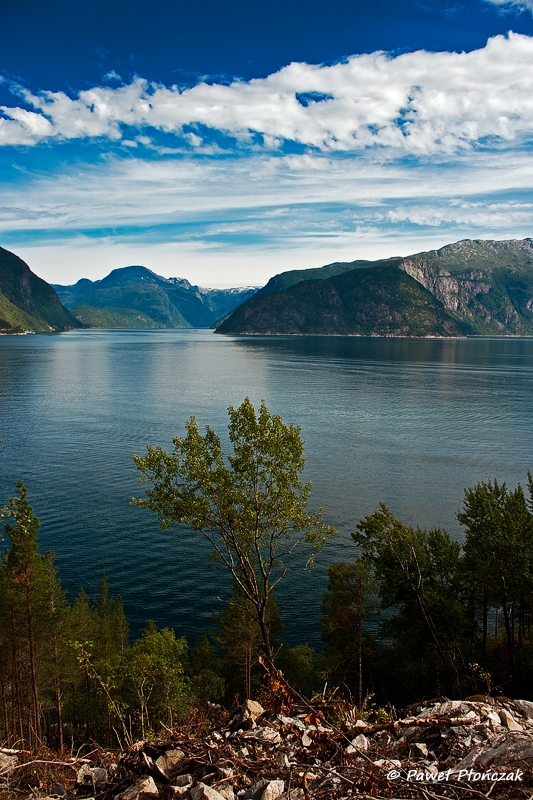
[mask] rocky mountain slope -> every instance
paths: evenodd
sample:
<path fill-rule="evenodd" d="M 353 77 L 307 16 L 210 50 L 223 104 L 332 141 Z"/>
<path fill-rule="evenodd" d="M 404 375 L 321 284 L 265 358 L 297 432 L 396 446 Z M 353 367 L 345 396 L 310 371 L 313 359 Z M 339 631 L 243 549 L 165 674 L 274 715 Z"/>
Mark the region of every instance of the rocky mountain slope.
<path fill-rule="evenodd" d="M 533 239 L 502 241 L 465 240 L 433 251 L 373 262 L 363 261 L 329 265 L 321 269 L 294 271 L 275 276 L 264 288 L 221 323 L 217 329 L 219 333 L 252 334 L 377 335 L 382 336 L 533 335 Z M 400 279 L 402 273 L 412 280 Z"/>
<path fill-rule="evenodd" d="M 47 283 L 33 273 L 25 262 L 13 253 L 0 247 L 0 333 L 11 333 L 51 331 L 60 331 L 80 327 L 80 323 L 64 308 L 53 288 Z"/>
<path fill-rule="evenodd" d="M 72 286 L 54 285 L 59 297 L 78 319 L 92 327 L 167 328 L 198 327 L 209 327 L 255 293 L 255 288 L 248 287 L 227 289 L 206 289 L 191 285 L 187 279 L 162 277 L 142 266 L 130 266 L 114 270 L 102 280 L 94 281 L 82 279 Z"/>

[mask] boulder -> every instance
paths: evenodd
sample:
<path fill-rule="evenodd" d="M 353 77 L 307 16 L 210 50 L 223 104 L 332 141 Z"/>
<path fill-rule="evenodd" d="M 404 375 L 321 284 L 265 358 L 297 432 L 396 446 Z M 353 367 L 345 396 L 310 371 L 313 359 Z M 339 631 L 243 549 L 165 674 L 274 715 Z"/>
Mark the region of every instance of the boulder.
<path fill-rule="evenodd" d="M 178 776 L 174 780 L 173 785 L 180 787 L 184 787 L 192 785 L 193 779 L 190 774 L 186 774 Z"/>
<path fill-rule="evenodd" d="M 249 738 L 268 744 L 279 744 L 281 741 L 281 735 L 274 729 L 264 727 L 266 728 L 257 728 L 251 731 L 247 731 L 242 734 L 242 738 Z"/>
<path fill-rule="evenodd" d="M 203 783 L 196 784 L 196 786 L 189 790 L 191 798 L 191 800 L 225 800 L 224 796 L 217 790 Z"/>
<path fill-rule="evenodd" d="M 242 714 L 244 719 L 252 718 L 254 721 L 264 713 L 264 708 L 257 702 L 253 700 L 249 699 L 245 701 L 242 707 Z"/>
<path fill-rule="evenodd" d="M 485 743 L 475 748 L 455 766 L 455 770 L 467 769 L 476 766 L 483 768 L 492 767 L 500 767 L 512 765 L 532 764 L 533 760 L 533 734 L 524 732 L 508 731 L 496 737 L 489 743 Z"/>
<path fill-rule="evenodd" d="M 232 785 L 228 783 L 224 783 L 215 787 L 214 787 L 222 796 L 226 800 L 235 800 L 235 794 Z"/>
<path fill-rule="evenodd" d="M 501 722 L 502 726 L 506 728 L 511 731 L 522 731 L 523 727 L 518 723 L 509 711 L 503 708 L 499 711 L 499 715 Z"/>
<path fill-rule="evenodd" d="M 92 767 L 87 764 L 83 764 L 81 768 L 79 769 L 77 774 L 76 783 L 81 786 L 102 786 L 108 782 L 108 774 L 106 769 L 99 767 Z"/>
<path fill-rule="evenodd" d="M 269 781 L 261 797 L 261 800 L 277 800 L 282 795 L 284 791 L 285 785 L 283 780 L 273 780 Z"/>
<path fill-rule="evenodd" d="M 178 748 L 164 752 L 155 762 L 155 766 L 158 772 L 166 779 L 171 780 L 172 776 L 179 770 L 187 759 L 184 752 Z"/>
<path fill-rule="evenodd" d="M 424 743 L 419 742 L 415 742 L 410 744 L 409 749 L 409 754 L 410 758 L 417 760 L 422 760 L 427 759 L 428 755 L 428 746 Z"/>
<path fill-rule="evenodd" d="M 143 800 L 143 798 L 151 798 L 160 795 L 152 777 L 148 776 L 148 777 L 145 776 L 135 783 L 135 784 L 116 796 L 115 800 Z"/>
<path fill-rule="evenodd" d="M 247 788 L 243 795 L 243 800 L 262 800 L 264 792 L 269 784 L 269 779 L 261 779 L 254 784 Z"/>

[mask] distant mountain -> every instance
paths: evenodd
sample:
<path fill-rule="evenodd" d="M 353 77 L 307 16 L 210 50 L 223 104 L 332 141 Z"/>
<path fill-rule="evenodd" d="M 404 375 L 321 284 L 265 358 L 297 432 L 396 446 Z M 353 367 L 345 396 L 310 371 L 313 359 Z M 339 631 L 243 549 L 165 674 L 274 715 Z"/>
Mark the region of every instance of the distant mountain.
<path fill-rule="evenodd" d="M 253 297 L 228 316 L 217 328 L 217 332 L 232 334 L 297 334 L 405 336 L 510 335 L 533 336 L 533 239 L 503 241 L 464 240 L 433 251 L 373 262 L 359 261 L 329 265 L 320 269 L 293 271 L 277 275 Z"/>
<path fill-rule="evenodd" d="M 80 322 L 76 319 L 64 308 L 52 286 L 34 274 L 25 262 L 13 253 L 0 247 L 0 332 L 7 333 L 54 331 L 60 331 L 81 327 Z"/>
<path fill-rule="evenodd" d="M 191 285 L 185 278 L 165 278 L 142 266 L 135 265 L 116 269 L 101 280 L 93 281 L 82 279 L 72 286 L 53 285 L 64 304 L 78 319 L 92 327 L 165 328 L 200 327 L 211 327 L 216 322 L 255 293 L 256 289 L 251 287 L 224 289 L 207 289 Z M 96 309 L 106 310 L 107 314 L 96 313 Z"/>

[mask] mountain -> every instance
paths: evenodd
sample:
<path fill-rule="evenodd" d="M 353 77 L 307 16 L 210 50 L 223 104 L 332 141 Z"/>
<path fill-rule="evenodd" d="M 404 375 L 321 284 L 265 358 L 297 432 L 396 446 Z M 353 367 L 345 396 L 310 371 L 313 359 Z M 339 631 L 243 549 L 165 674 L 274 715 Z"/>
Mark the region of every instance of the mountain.
<path fill-rule="evenodd" d="M 38 332 L 45 331 L 60 331 L 81 327 L 80 322 L 73 317 L 61 303 L 53 287 L 33 273 L 25 262 L 13 253 L 0 247 L 0 333 L 16 333 L 28 331 Z"/>
<path fill-rule="evenodd" d="M 533 239 L 504 241 L 464 240 L 437 250 L 373 262 L 361 261 L 334 264 L 318 269 L 293 271 L 274 276 L 266 286 L 219 324 L 216 332 L 231 334 L 290 334 L 408 336 L 508 335 L 533 336 Z"/>
<path fill-rule="evenodd" d="M 142 266 L 135 265 L 116 269 L 100 281 L 82 279 L 72 286 L 53 285 L 64 305 L 79 319 L 92 327 L 121 327 L 136 328 L 143 327 L 162 328 L 209 327 L 255 293 L 256 289 L 249 287 L 226 289 L 207 289 L 191 285 L 187 279 L 162 277 Z M 106 310 L 106 314 L 96 313 L 96 309 Z"/>

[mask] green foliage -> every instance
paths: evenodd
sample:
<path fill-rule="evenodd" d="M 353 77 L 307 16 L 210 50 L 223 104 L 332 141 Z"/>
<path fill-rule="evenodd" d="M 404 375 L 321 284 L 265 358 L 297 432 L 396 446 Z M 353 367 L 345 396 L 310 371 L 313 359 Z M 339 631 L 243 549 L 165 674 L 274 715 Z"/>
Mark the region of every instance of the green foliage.
<path fill-rule="evenodd" d="M 80 323 L 63 307 L 53 288 L 31 271 L 25 262 L 13 253 L 0 247 L 0 317 L 4 318 L 0 323 L 0 329 L 47 331 L 52 329 L 59 330 L 80 327 Z"/>
<path fill-rule="evenodd" d="M 524 492 L 520 484 L 513 491 L 496 481 L 478 483 L 475 487 L 465 490 L 463 509 L 457 516 L 466 531 L 462 564 L 466 594 L 472 619 L 482 626 L 482 637 L 480 658 L 484 666 L 488 661 L 488 652 L 491 648 L 488 629 L 489 617 L 496 619 L 501 615 L 506 642 L 505 655 L 507 677 L 506 688 L 509 694 L 517 690 L 518 672 L 524 672 L 524 643 L 531 633 L 531 616 L 533 608 L 533 515 L 531 511 L 531 475 L 528 473 L 530 494 L 529 506 Z M 497 668 L 495 682 L 501 684 L 503 677 L 501 670 Z"/>
<path fill-rule="evenodd" d="M 284 677 L 291 687 L 295 688 L 301 695 L 307 698 L 311 698 L 321 687 L 321 679 L 318 673 L 317 657 L 315 651 L 308 645 L 303 644 L 292 647 L 284 646 L 280 651 L 277 661 L 278 666 L 282 672 Z"/>
<path fill-rule="evenodd" d="M 259 685 L 259 675 L 252 670 L 257 663 L 262 647 L 263 637 L 261 628 L 258 623 L 253 604 L 242 591 L 238 583 L 234 580 L 233 593 L 225 605 L 222 615 L 213 615 L 220 631 L 214 637 L 222 649 L 223 672 L 226 683 L 226 699 L 229 705 L 237 694 L 244 699 L 251 698 L 254 689 Z M 265 619 L 271 646 L 275 650 L 283 630 L 278 608 L 274 595 L 271 591 L 265 613 Z"/>
<path fill-rule="evenodd" d="M 221 674 L 222 664 L 209 640 L 209 636 L 205 635 L 199 639 L 195 648 L 191 650 L 189 659 L 192 690 L 196 699 L 204 706 L 209 702 L 220 701 L 224 696 L 225 682 Z"/>
<path fill-rule="evenodd" d="M 322 670 L 335 685 L 343 686 L 358 697 L 358 702 L 360 709 L 363 702 L 363 688 L 370 691 L 370 677 L 368 671 L 368 663 L 371 647 L 369 637 L 365 632 L 364 627 L 370 616 L 377 612 L 375 599 L 376 579 L 368 558 L 361 557 L 352 563 L 334 563 L 328 569 L 328 586 L 322 600 L 322 615 L 321 619 L 322 637 L 325 646 L 321 659 Z M 365 665 L 367 675 L 366 686 L 363 673 Z"/>
<path fill-rule="evenodd" d="M 123 308 L 96 308 L 87 304 L 75 306 L 70 309 L 71 314 L 85 326 L 93 328 L 120 329 L 144 329 L 165 328 L 163 324 L 155 321 L 145 313 L 138 310 Z"/>
<path fill-rule="evenodd" d="M 402 679 L 411 685 L 415 679 L 418 691 L 424 687 L 424 677 L 428 679 L 427 689 L 433 693 L 446 693 L 458 696 L 462 694 L 460 657 L 464 628 L 464 611 L 459 599 L 458 573 L 460 556 L 460 545 L 452 540 L 446 532 L 438 529 L 428 531 L 407 526 L 395 519 L 389 510 L 381 503 L 379 511 L 364 518 L 353 535 L 354 540 L 363 550 L 374 569 L 382 608 L 393 612 L 382 628 L 384 635 L 392 639 L 396 657 L 403 656 L 400 663 L 409 669 Z"/>
<path fill-rule="evenodd" d="M 358 269 L 322 280 L 306 280 L 281 291 L 251 298 L 219 325 L 216 332 L 230 334 L 312 334 L 316 335 L 455 336 L 470 332 L 462 323 L 452 319 L 438 299 L 397 265 L 377 264 L 371 269 Z"/>
<path fill-rule="evenodd" d="M 206 538 L 212 546 L 212 559 L 226 568 L 251 606 L 262 635 L 265 659 L 272 670 L 274 656 L 267 623 L 267 609 L 272 591 L 294 566 L 296 556 L 307 566 L 312 565 L 314 554 L 336 532 L 322 522 L 322 510 L 310 514 L 307 509 L 311 484 L 301 484 L 300 475 L 304 467 L 303 446 L 299 426 L 284 424 L 280 416 L 271 415 L 263 401 L 257 415 L 248 397 L 238 408 L 229 407 L 229 438 L 234 451 L 225 459 L 219 438 L 209 426 L 203 436 L 193 416 L 187 425 L 187 436 L 174 438 L 174 450 L 169 454 L 160 447 L 149 447 L 147 457 L 134 456 L 134 460 L 141 473 L 141 481 L 152 483 L 145 499 L 133 499 L 134 503 L 156 512 L 163 529 L 177 523 L 186 524 Z"/>
<path fill-rule="evenodd" d="M 191 702 L 191 693 L 190 684 L 185 675 L 185 665 L 187 658 L 187 643 L 184 637 L 176 638 L 173 630 L 166 628 L 159 630 L 153 621 L 149 621 L 138 640 L 127 650 L 121 666 L 122 696 L 125 706 L 124 715 L 136 731 L 144 738 L 155 733 L 162 723 L 170 728 L 184 719 L 185 713 Z"/>
<path fill-rule="evenodd" d="M 10 546 L 4 551 L 0 567 L 0 688 L 2 699 L 4 734 L 12 740 L 22 739 L 32 745 L 39 743 L 42 727 L 42 707 L 57 702 L 56 713 L 61 717 L 60 688 L 62 658 L 58 651 L 58 640 L 64 624 L 66 602 L 56 574 L 51 554 L 43 556 L 37 552 L 37 537 L 40 524 L 28 501 L 26 488 L 20 479 L 17 485 L 17 496 L 10 498 L 7 506 L 3 509 L 2 516 L 9 521 L 5 525 L 5 534 Z M 7 697 L 10 693 L 12 700 L 12 715 L 7 714 Z"/>

